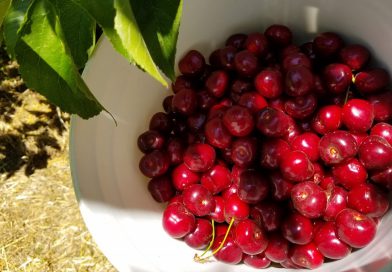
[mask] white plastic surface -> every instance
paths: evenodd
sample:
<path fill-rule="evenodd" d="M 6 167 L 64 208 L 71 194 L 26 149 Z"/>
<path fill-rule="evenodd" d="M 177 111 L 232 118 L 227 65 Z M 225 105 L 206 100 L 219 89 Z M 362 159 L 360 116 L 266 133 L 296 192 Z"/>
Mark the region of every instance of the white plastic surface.
<path fill-rule="evenodd" d="M 113 50 L 109 42 L 104 39 L 88 64 L 84 73 L 84 78 L 95 95 L 114 116 L 118 123 L 117 128 L 110 116 L 104 113 L 90 120 L 82 120 L 76 117 L 72 117 L 70 154 L 72 174 L 82 214 L 89 229 L 103 252 L 119 271 L 146 272 L 246 272 L 254 270 L 243 265 L 231 266 L 218 263 L 198 264 L 192 261 L 195 252 L 182 242 L 170 238 L 164 232 L 161 226 L 162 206 L 154 202 L 147 191 L 147 179 L 139 173 L 138 164 L 141 154 L 137 149 L 136 140 L 139 134 L 147 129 L 149 119 L 153 113 L 162 110 L 161 101 L 169 92 L 147 75 L 130 65 Z M 318 32 L 327 31 L 335 31 L 341 33 L 346 40 L 363 43 L 371 48 L 378 62 L 392 71 L 392 1 L 388 0 L 371 1 L 367 0 L 311 0 L 242 0 L 184 1 L 183 17 L 179 38 L 177 60 L 187 50 L 194 48 L 206 54 L 222 44 L 229 35 L 238 32 L 263 31 L 265 27 L 273 23 L 282 23 L 291 27 L 298 42 L 305 41 Z M 377 271 L 391 259 L 392 251 L 392 217 L 389 213 L 383 220 L 376 237 L 372 244 L 339 261 L 326 264 L 314 271 Z M 265 271 L 290 271 L 283 269 L 271 268 Z"/>

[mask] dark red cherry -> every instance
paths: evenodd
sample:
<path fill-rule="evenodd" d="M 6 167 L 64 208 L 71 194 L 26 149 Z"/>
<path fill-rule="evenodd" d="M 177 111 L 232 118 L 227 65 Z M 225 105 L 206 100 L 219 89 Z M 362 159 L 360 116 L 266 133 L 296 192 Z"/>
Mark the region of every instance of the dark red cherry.
<path fill-rule="evenodd" d="M 254 127 L 254 122 L 253 117 L 251 113 L 247 108 L 235 105 L 226 111 L 223 117 L 223 123 L 229 132 L 234 136 L 242 137 L 250 134 Z"/>
<path fill-rule="evenodd" d="M 177 202 L 175 203 L 169 204 L 166 208 L 163 213 L 162 222 L 163 228 L 171 237 L 176 238 L 182 238 L 188 234 L 194 229 L 196 222 L 194 215 L 187 210 L 183 204 Z"/>
<path fill-rule="evenodd" d="M 320 134 L 325 134 L 329 132 L 332 132 L 340 128 L 340 127 L 342 123 L 341 116 L 342 108 L 336 105 L 327 105 L 322 107 L 321 107 L 313 119 L 311 124 L 314 131 L 315 131 Z"/>
<path fill-rule="evenodd" d="M 201 53 L 196 50 L 190 50 L 181 58 L 178 65 L 179 69 L 182 74 L 192 76 L 199 75 L 204 71 L 205 67 L 205 61 L 204 57 Z"/>
<path fill-rule="evenodd" d="M 309 57 L 303 53 L 299 52 L 296 52 L 285 56 L 283 59 L 282 63 L 283 69 L 287 71 L 289 69 L 294 66 L 303 66 L 310 69 L 312 68 L 312 63 Z"/>
<path fill-rule="evenodd" d="M 166 96 L 163 101 L 162 104 L 162 106 L 165 112 L 168 113 L 172 112 L 173 111 L 172 106 L 172 102 L 174 95 L 169 95 L 171 96 Z"/>
<path fill-rule="evenodd" d="M 209 217 L 218 223 L 222 223 L 225 222 L 224 210 L 225 202 L 224 198 L 220 196 L 216 195 L 214 196 L 213 196 L 215 203 L 215 207 L 214 211 L 210 213 Z"/>
<path fill-rule="evenodd" d="M 324 214 L 327 204 L 327 197 L 323 189 L 319 186 L 313 182 L 305 181 L 306 182 L 301 182 L 297 184 L 292 188 L 291 193 L 291 197 L 293 204 L 294 208 L 303 215 L 309 218 L 316 218 L 320 217 Z"/>
<path fill-rule="evenodd" d="M 170 161 L 166 153 L 160 150 L 155 150 L 145 155 L 141 158 L 141 159 L 139 163 L 139 168 L 142 173 L 146 176 L 151 178 L 160 176 L 164 175 L 167 171 L 170 165 Z"/>
<path fill-rule="evenodd" d="M 165 138 L 158 132 L 153 130 L 150 130 L 143 133 L 138 137 L 137 141 L 138 149 L 144 153 L 147 153 L 153 150 L 162 148 L 165 142 Z"/>
<path fill-rule="evenodd" d="M 214 164 L 216 155 L 215 150 L 211 145 L 201 143 L 197 143 L 189 146 L 186 150 L 184 154 L 184 163 L 191 171 L 196 172 L 202 172 L 206 171 L 211 168 Z"/>
<path fill-rule="evenodd" d="M 308 218 L 296 212 L 295 212 L 284 218 L 281 228 L 282 234 L 284 238 L 291 242 L 295 244 L 299 244 L 303 245 L 309 243 L 313 238 L 314 233 L 313 232 L 313 225 L 311 219 Z"/>
<path fill-rule="evenodd" d="M 274 25 L 270 25 L 265 31 L 264 34 L 272 45 L 277 46 L 282 48 L 288 46 L 292 41 L 293 35 L 291 31 L 287 26 L 278 24 L 272 24 Z"/>
<path fill-rule="evenodd" d="M 170 200 L 175 194 L 176 191 L 169 176 L 164 175 L 166 176 L 161 176 L 153 178 L 149 181 L 148 185 L 148 189 L 151 195 L 154 199 L 156 201 L 160 203 L 166 202 Z"/>
<path fill-rule="evenodd" d="M 270 68 L 266 68 L 266 69 L 261 70 L 257 75 L 254 80 L 254 84 L 256 89 L 263 97 L 271 99 L 279 97 L 283 92 L 284 85 L 283 82 L 283 78 L 282 74 L 279 70 Z"/>
<path fill-rule="evenodd" d="M 343 46 L 343 41 L 341 37 L 337 33 L 331 32 L 325 32 L 317 35 L 315 39 L 313 40 L 313 44 L 314 50 L 318 56 L 319 56 L 326 59 L 327 58 L 335 56 Z"/>
<path fill-rule="evenodd" d="M 225 43 L 226 46 L 230 46 L 235 48 L 238 50 L 243 49 L 247 35 L 243 33 L 235 33 L 237 34 L 233 34 L 228 37 Z"/>
<path fill-rule="evenodd" d="M 284 105 L 285 112 L 290 116 L 295 119 L 304 119 L 310 117 L 316 109 L 317 105 L 317 99 L 315 95 L 313 94 L 306 94 L 308 95 L 292 97 L 287 100 Z"/>
<path fill-rule="evenodd" d="M 389 200 L 387 194 L 383 192 L 375 186 L 371 184 L 359 184 L 351 189 L 348 193 L 347 198 L 347 203 L 348 207 L 358 211 L 371 217 L 380 217 L 384 215 L 387 211 L 389 207 Z"/>
<path fill-rule="evenodd" d="M 183 89 L 181 90 L 175 94 L 172 101 L 172 105 L 173 111 L 186 115 L 190 115 L 195 112 L 195 111 L 197 107 L 197 96 L 195 91 L 191 89 Z"/>
<path fill-rule="evenodd" d="M 388 86 L 390 82 L 390 78 L 389 74 L 385 69 L 381 68 L 374 68 L 370 69 L 364 70 L 358 73 L 355 77 L 354 84 L 359 91 L 363 94 L 371 94 L 381 90 Z"/>
<path fill-rule="evenodd" d="M 375 169 L 382 169 L 388 167 L 392 165 L 392 146 L 384 138 L 375 135 L 371 135 L 366 138 L 362 143 L 359 148 L 358 155 L 359 159 L 366 169 L 370 170 Z"/>
<path fill-rule="evenodd" d="M 234 57 L 237 51 L 236 47 L 230 46 L 226 46 L 211 53 L 209 60 L 210 64 L 214 67 L 229 70 L 233 70 L 234 68 Z"/>
<path fill-rule="evenodd" d="M 367 64 L 370 57 L 370 53 L 368 49 L 362 45 L 358 44 L 352 44 L 344 47 L 340 50 L 339 55 L 342 62 L 347 65 L 352 69 L 357 71 L 360 70 Z"/>
<path fill-rule="evenodd" d="M 250 137 L 244 137 L 236 140 L 232 143 L 231 152 L 231 159 L 234 164 L 240 167 L 246 167 L 252 165 L 256 157 L 257 147 L 257 142 L 256 138 Z"/>
<path fill-rule="evenodd" d="M 321 139 L 319 145 L 320 158 L 327 164 L 337 164 L 342 162 L 356 155 L 358 150 L 358 147 L 355 139 L 349 132 L 340 130 L 335 130 L 337 131 L 326 133 Z"/>
<path fill-rule="evenodd" d="M 344 209 L 337 215 L 335 223 L 335 228 L 337 237 L 342 241 L 354 248 L 362 248 L 369 244 L 374 238 L 376 233 L 377 226 L 374 220 L 367 216 L 357 211 L 350 209 Z"/>
<path fill-rule="evenodd" d="M 266 37 L 261 33 L 257 32 L 252 32 L 254 33 L 250 33 L 245 41 L 245 48 L 250 52 L 251 52 L 257 56 L 265 56 L 268 51 L 268 41 Z"/>
<path fill-rule="evenodd" d="M 388 90 L 388 91 L 383 92 L 367 96 L 366 99 L 372 104 L 374 111 L 374 120 L 377 121 L 388 121 L 392 119 L 392 107 L 390 106 L 392 103 L 392 91 Z"/>
<path fill-rule="evenodd" d="M 269 190 L 269 183 L 266 177 L 263 176 L 261 172 L 254 170 L 249 169 L 242 172 L 240 175 L 238 187 L 238 193 L 239 199 L 246 203 L 254 204 L 266 198 L 268 194 Z"/>
<path fill-rule="evenodd" d="M 346 244 L 338 239 L 336 235 L 334 222 L 326 222 L 321 225 L 315 233 L 315 236 L 313 241 L 323 256 L 327 258 L 336 260 L 341 259 L 345 257 L 351 253 L 351 247 Z"/>
<path fill-rule="evenodd" d="M 280 263 L 288 259 L 289 243 L 280 233 L 270 233 L 268 236 L 268 245 L 264 253 L 266 257 L 270 260 L 274 262 Z"/>
<path fill-rule="evenodd" d="M 361 99 L 351 99 L 343 106 L 342 111 L 342 122 L 350 131 L 355 132 L 365 132 L 370 129 L 373 123 L 374 118 L 374 114 L 373 107 L 367 100 Z"/>
<path fill-rule="evenodd" d="M 290 127 L 290 117 L 283 112 L 279 110 L 270 107 L 266 107 L 260 111 L 257 116 L 256 125 L 257 128 L 263 135 L 271 137 L 280 137 L 285 135 L 288 131 Z"/>
<path fill-rule="evenodd" d="M 387 167 L 387 168 L 379 170 L 373 170 L 370 175 L 370 179 L 375 183 L 389 190 L 392 190 L 392 167 Z"/>
<path fill-rule="evenodd" d="M 239 221 L 243 220 L 247 218 L 248 218 L 250 210 L 249 205 L 239 198 L 237 194 L 233 194 L 225 198 L 226 203 L 225 201 L 224 213 L 226 222 L 230 222 L 234 217 L 234 220 Z"/>
<path fill-rule="evenodd" d="M 290 67 L 286 73 L 285 80 L 285 87 L 286 85 L 285 91 L 287 95 L 292 96 L 302 96 L 308 94 L 312 91 L 314 84 L 314 77 L 312 71 L 304 66 L 294 66 Z"/>
<path fill-rule="evenodd" d="M 167 113 L 159 112 L 158 112 L 154 114 L 150 120 L 149 127 L 150 130 L 153 130 L 158 131 L 164 134 L 170 133 L 172 129 L 173 123 L 172 125 L 172 121 Z"/>
<path fill-rule="evenodd" d="M 202 218 L 197 218 L 196 220 L 195 229 L 184 237 L 184 240 L 187 245 L 195 249 L 202 249 L 206 247 L 209 244 L 212 237 L 212 226 L 210 221 Z"/>
<path fill-rule="evenodd" d="M 201 110 L 207 110 L 209 109 L 214 105 L 216 104 L 216 97 L 212 96 L 209 91 L 208 91 L 205 89 L 196 93 L 197 97 L 197 103 Z"/>
<path fill-rule="evenodd" d="M 265 168 L 272 169 L 277 169 L 283 156 L 285 156 L 291 149 L 290 145 L 285 141 L 279 138 L 273 139 L 272 137 L 271 139 L 267 139 L 261 142 L 260 156 L 260 165 Z"/>
<path fill-rule="evenodd" d="M 339 63 L 332 63 L 334 64 L 330 64 L 324 68 L 322 77 L 326 87 L 329 92 L 334 94 L 338 94 L 343 93 L 347 90 L 350 85 L 352 81 L 352 73 L 351 68 L 346 65 Z"/>
<path fill-rule="evenodd" d="M 243 50 L 235 54 L 234 61 L 234 65 L 235 69 L 240 76 L 247 77 L 253 77 L 257 72 L 259 64 L 258 63 L 258 58 L 251 52 L 247 50 Z"/>
<path fill-rule="evenodd" d="M 280 170 L 284 178 L 291 181 L 295 182 L 299 182 L 307 180 L 312 177 L 314 173 L 314 169 L 312 164 L 307 155 L 303 152 L 298 150 L 294 150 L 286 153 L 282 158 L 280 164 Z"/>
<path fill-rule="evenodd" d="M 238 102 L 239 105 L 249 109 L 252 113 L 256 113 L 268 106 L 268 104 L 266 100 L 258 93 L 253 91 L 254 92 L 247 92 L 241 95 Z"/>
<path fill-rule="evenodd" d="M 182 89 L 186 88 L 187 89 L 191 89 L 195 86 L 194 85 L 192 81 L 189 77 L 183 75 L 179 75 L 172 84 L 172 87 L 173 93 L 177 93 L 178 92 Z"/>
<path fill-rule="evenodd" d="M 235 227 L 234 231 L 234 235 L 235 243 L 241 248 L 242 252 L 247 254 L 254 255 L 262 253 L 266 248 L 268 244 L 267 238 L 264 232 L 254 221 L 249 219 L 246 219 L 239 222 Z"/>
<path fill-rule="evenodd" d="M 284 215 L 284 209 L 280 203 L 267 200 L 265 200 L 253 206 L 250 211 L 250 217 L 260 226 L 264 229 L 269 232 L 274 231 L 279 229 Z"/>
<path fill-rule="evenodd" d="M 208 76 L 206 80 L 205 85 L 210 94 L 216 97 L 222 97 L 225 93 L 226 89 L 228 88 L 229 80 L 228 74 L 225 71 L 221 70 L 217 70 L 215 71 L 214 71 Z"/>
<path fill-rule="evenodd" d="M 223 245 L 220 249 L 214 256 L 218 261 L 229 264 L 238 264 L 243 258 L 243 253 L 240 247 L 236 244 L 232 235 L 227 236 L 226 240 L 223 242 L 225 235 L 219 235 L 221 236 L 217 236 L 211 248 L 213 251 L 218 249 L 218 246 L 219 248 L 222 242 L 223 244 Z"/>
<path fill-rule="evenodd" d="M 280 201 L 288 199 L 291 197 L 291 191 L 294 185 L 293 183 L 283 178 L 280 172 L 276 171 L 271 173 L 269 177 L 271 182 L 271 186 L 272 196 L 275 200 Z"/>
<path fill-rule="evenodd" d="M 227 129 L 223 122 L 220 118 L 214 118 L 206 122 L 204 131 L 207 140 L 212 146 L 220 148 L 225 148 L 229 146 L 231 142 L 232 138 L 231 134 L 230 133 Z"/>

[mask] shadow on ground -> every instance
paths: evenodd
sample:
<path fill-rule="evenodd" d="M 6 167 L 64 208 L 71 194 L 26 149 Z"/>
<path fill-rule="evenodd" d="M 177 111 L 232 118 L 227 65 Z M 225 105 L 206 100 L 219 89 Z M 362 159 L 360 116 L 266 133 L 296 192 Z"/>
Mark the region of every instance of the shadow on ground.
<path fill-rule="evenodd" d="M 35 92 L 28 89 L 21 78 L 18 69 L 18 65 L 10 60 L 7 56 L 3 48 L 0 51 L 0 155 L 0 175 L 9 178 L 22 169 L 27 176 L 31 175 L 38 169 L 46 168 L 49 160 L 54 154 L 62 149 L 64 145 L 64 137 L 62 137 L 68 126 L 69 120 L 69 116 L 59 111 L 59 109 L 47 102 L 42 96 Z"/>

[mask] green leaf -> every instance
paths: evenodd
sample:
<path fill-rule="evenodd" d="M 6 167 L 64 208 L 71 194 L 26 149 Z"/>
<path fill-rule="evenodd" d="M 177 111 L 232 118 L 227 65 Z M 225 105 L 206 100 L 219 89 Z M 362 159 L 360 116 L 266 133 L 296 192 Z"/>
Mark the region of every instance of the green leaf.
<path fill-rule="evenodd" d="M 26 12 L 32 1 L 22 0 L 13 0 L 6 16 L 3 23 L 3 32 L 5 44 L 7 48 L 8 53 L 13 57 L 15 57 L 15 53 L 14 50 L 16 42 L 18 38 L 18 31 L 24 20 Z"/>
<path fill-rule="evenodd" d="M 15 49 L 16 57 L 19 64 L 21 73 L 28 86 L 38 91 L 47 97 L 47 99 L 69 113 L 75 113 L 84 118 L 89 118 L 99 113 L 103 108 L 91 93 L 81 77 L 76 66 L 73 61 L 63 40 L 60 38 L 64 36 L 61 29 L 61 25 L 56 14 L 56 9 L 50 0 L 35 0 L 32 4 L 27 13 L 26 20 L 18 33 L 20 37 L 16 44 Z"/>
<path fill-rule="evenodd" d="M 146 0 L 142 1 L 136 0 L 130 0 L 135 17 L 146 44 L 155 62 L 169 78 L 173 80 L 175 76 L 174 68 L 175 54 L 181 15 L 182 11 L 182 0 L 168 0 L 164 1 L 160 0 Z"/>
<path fill-rule="evenodd" d="M 10 6 L 11 2 L 11 0 L 0 0 L 0 28 L 2 24 L 8 10 Z"/>
<path fill-rule="evenodd" d="M 95 45 L 95 22 L 84 9 L 70 0 L 54 0 L 53 3 L 56 9 L 56 12 L 59 18 L 62 31 L 64 35 L 64 39 L 69 49 L 75 63 L 79 70 L 84 67 Z"/>
<path fill-rule="evenodd" d="M 84 7 L 102 28 L 105 34 L 112 43 L 115 49 L 129 61 L 148 73 L 160 82 L 166 86 L 168 85 L 166 81 L 163 77 L 157 65 L 156 65 L 137 23 L 129 0 L 97 0 L 93 1 L 89 0 L 72 0 Z"/>

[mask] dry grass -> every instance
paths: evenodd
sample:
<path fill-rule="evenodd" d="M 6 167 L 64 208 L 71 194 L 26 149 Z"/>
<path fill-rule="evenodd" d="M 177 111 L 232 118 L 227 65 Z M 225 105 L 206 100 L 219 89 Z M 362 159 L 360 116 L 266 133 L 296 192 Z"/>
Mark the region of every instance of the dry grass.
<path fill-rule="evenodd" d="M 3 59 L 0 75 L 1 82 L 0 89 L 0 271 L 35 271 L 39 272 L 50 271 L 116 271 L 101 253 L 93 241 L 82 220 L 72 185 L 68 160 L 68 140 L 69 116 L 60 112 L 54 107 L 48 104 L 43 97 L 25 88 L 17 73 L 17 65 Z"/>

